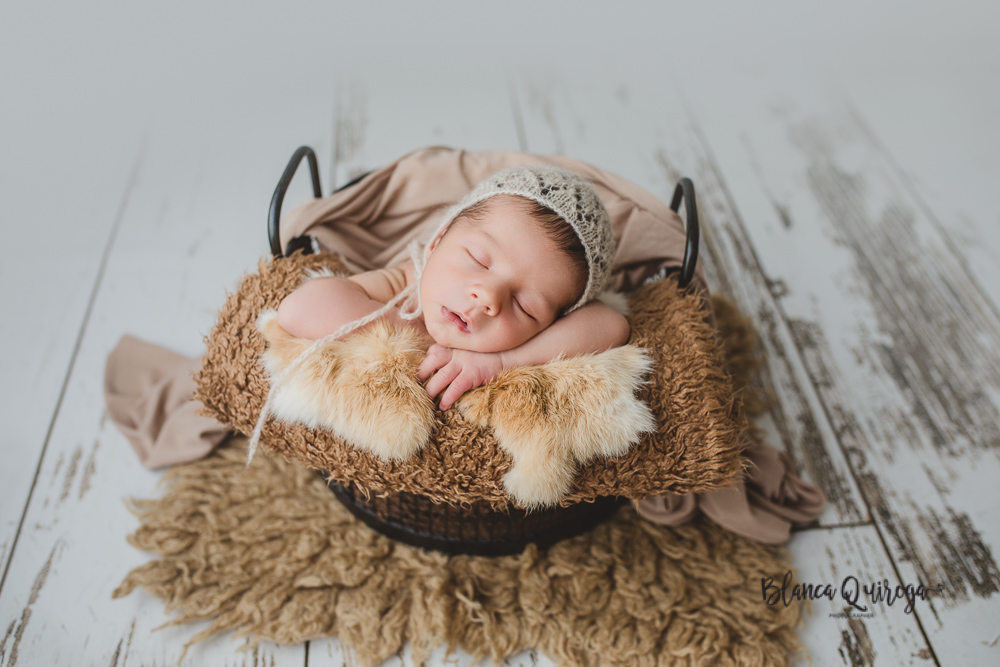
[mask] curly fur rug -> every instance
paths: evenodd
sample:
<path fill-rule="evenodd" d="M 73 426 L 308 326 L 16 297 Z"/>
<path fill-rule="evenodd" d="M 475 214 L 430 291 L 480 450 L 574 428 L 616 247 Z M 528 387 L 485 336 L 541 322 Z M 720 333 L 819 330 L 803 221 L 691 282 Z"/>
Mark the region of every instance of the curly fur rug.
<path fill-rule="evenodd" d="M 737 537 L 705 520 L 669 530 L 639 519 L 631 507 L 623 507 L 613 520 L 540 553 L 532 544 L 519 555 L 495 558 L 445 555 L 399 544 L 368 528 L 342 507 L 315 472 L 272 456 L 257 456 L 245 473 L 245 438 L 239 437 L 207 459 L 172 469 L 168 474 L 169 489 L 163 499 L 133 502 L 142 524 L 128 542 L 161 557 L 132 571 L 113 595 L 126 596 L 138 586 L 165 601 L 167 610 L 180 612 L 172 624 L 213 620 L 191 643 L 230 629 L 248 638 L 251 646 L 263 639 L 285 644 L 332 636 L 354 649 L 358 661 L 374 665 L 396 654 L 409 641 L 417 664 L 440 644 L 499 661 L 535 646 L 563 665 L 782 665 L 797 647 L 793 629 L 799 618 L 798 607 L 768 606 L 760 598 L 760 577 L 780 577 L 789 569 L 782 550 Z"/>

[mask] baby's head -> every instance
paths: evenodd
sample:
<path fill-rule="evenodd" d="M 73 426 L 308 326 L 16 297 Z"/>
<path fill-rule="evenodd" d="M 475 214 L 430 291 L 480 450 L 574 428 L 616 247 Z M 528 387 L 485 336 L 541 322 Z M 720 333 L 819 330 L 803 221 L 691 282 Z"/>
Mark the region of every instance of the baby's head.
<path fill-rule="evenodd" d="M 609 216 L 593 188 L 579 175 L 551 168 L 522 167 L 500 171 L 482 183 L 447 212 L 427 250 L 418 289 L 425 325 L 436 342 L 447 347 L 483 352 L 507 351 L 529 340 L 557 319 L 597 297 L 607 282 L 614 253 L 614 243 Z"/>

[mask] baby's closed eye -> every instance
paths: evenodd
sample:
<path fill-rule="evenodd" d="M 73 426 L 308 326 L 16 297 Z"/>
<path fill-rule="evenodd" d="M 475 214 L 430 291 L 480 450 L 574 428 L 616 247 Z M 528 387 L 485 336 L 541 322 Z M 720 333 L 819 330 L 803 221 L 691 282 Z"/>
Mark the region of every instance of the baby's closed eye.
<path fill-rule="evenodd" d="M 536 320 L 532 313 L 527 310 L 523 304 L 520 298 L 515 297 L 514 302 L 517 307 L 526 315 L 532 320 Z"/>
<path fill-rule="evenodd" d="M 475 263 L 484 268 L 487 268 L 486 264 L 477 257 L 470 249 L 466 248 L 466 253 Z"/>

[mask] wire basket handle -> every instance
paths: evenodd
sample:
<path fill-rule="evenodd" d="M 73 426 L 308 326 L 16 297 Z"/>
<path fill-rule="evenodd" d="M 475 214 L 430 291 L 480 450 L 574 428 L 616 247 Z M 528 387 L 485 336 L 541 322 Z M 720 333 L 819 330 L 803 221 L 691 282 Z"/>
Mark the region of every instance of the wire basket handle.
<path fill-rule="evenodd" d="M 272 197 L 268 217 L 268 233 L 271 252 L 275 258 L 283 256 L 279 235 L 280 216 L 283 200 L 289 185 L 299 165 L 304 157 L 308 158 L 314 196 L 319 199 L 322 195 L 319 177 L 317 159 L 313 150 L 307 146 L 301 146 L 296 150 L 284 171 Z"/>
<path fill-rule="evenodd" d="M 684 177 L 679 180 L 674 191 L 670 207 L 675 212 L 679 212 L 679 206 L 683 200 L 686 220 L 685 224 L 687 237 L 683 261 L 678 284 L 683 288 L 689 285 L 694 275 L 699 250 L 700 232 L 694 186 L 689 178 Z"/>

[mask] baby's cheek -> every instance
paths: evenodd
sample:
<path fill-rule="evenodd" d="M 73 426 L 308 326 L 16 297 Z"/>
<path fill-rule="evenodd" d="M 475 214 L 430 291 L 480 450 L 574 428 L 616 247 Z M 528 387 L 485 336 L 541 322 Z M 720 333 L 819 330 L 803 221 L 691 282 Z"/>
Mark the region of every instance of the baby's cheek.
<path fill-rule="evenodd" d="M 457 333 L 449 323 L 436 320 L 425 320 L 425 327 L 428 334 L 435 343 L 445 347 L 457 349 L 466 349 L 467 342 L 460 339 Z"/>
<path fill-rule="evenodd" d="M 435 343 L 447 347 L 452 347 L 447 343 L 449 342 L 447 337 L 444 333 L 441 328 L 432 325 L 426 327 L 428 334 Z"/>
<path fill-rule="evenodd" d="M 537 327 L 523 324 L 518 322 L 507 323 L 503 328 L 495 349 L 490 350 L 496 352 L 510 350 L 525 343 L 536 335 L 541 329 Z"/>

